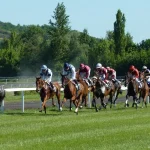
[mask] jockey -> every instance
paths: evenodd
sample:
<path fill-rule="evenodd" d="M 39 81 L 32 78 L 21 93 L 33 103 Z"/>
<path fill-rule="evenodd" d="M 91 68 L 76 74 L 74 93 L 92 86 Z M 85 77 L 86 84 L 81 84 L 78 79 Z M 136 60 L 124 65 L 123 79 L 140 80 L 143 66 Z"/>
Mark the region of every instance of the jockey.
<path fill-rule="evenodd" d="M 44 80 L 49 84 L 52 91 L 56 92 L 56 88 L 54 86 L 51 81 L 52 79 L 52 73 L 51 69 L 49 69 L 46 65 L 42 65 L 40 73 L 40 77 Z"/>
<path fill-rule="evenodd" d="M 103 64 L 97 63 L 96 68 L 96 72 L 95 70 L 96 74 L 97 76 L 98 74 L 98 78 L 99 77 L 103 80 L 106 87 L 110 87 L 108 85 L 107 79 L 106 81 L 107 73 L 107 69 L 106 68 L 101 65 Z"/>
<path fill-rule="evenodd" d="M 147 82 L 150 83 L 150 70 L 146 67 L 148 66 L 143 66 L 142 68 L 142 72 L 144 72 Z"/>
<path fill-rule="evenodd" d="M 134 67 L 136 66 L 131 65 L 128 72 L 128 78 L 131 79 L 135 79 L 135 80 L 138 84 L 140 89 L 142 86 L 142 85 L 139 79 L 139 72 L 137 68 Z"/>
<path fill-rule="evenodd" d="M 113 69 L 109 67 L 106 67 L 107 71 L 107 79 L 110 80 L 115 80 L 116 78 L 116 71 Z"/>
<path fill-rule="evenodd" d="M 66 76 L 73 81 L 75 81 L 73 82 L 77 85 L 77 89 L 79 89 L 78 83 L 76 79 L 76 73 L 75 68 L 72 64 L 66 63 L 64 63 L 63 72 L 62 74 Z"/>
<path fill-rule="evenodd" d="M 91 68 L 89 66 L 82 63 L 81 62 L 79 70 L 79 74 L 81 78 L 86 80 L 91 84 L 89 85 L 93 85 L 92 82 L 89 77 L 90 76 Z"/>
<path fill-rule="evenodd" d="M 107 80 L 112 80 L 115 84 L 115 82 L 120 84 L 120 81 L 116 79 L 116 72 L 113 68 L 107 67 L 106 66 L 107 72 Z"/>
<path fill-rule="evenodd" d="M 143 66 L 142 68 L 142 72 L 147 73 L 145 74 L 150 74 L 150 70 L 146 67 L 148 66 Z"/>

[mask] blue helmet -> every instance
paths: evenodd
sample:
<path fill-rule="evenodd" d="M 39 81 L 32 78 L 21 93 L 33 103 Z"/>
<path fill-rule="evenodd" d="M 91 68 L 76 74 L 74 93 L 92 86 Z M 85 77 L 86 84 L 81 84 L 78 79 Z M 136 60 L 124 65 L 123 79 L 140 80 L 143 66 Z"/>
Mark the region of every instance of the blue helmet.
<path fill-rule="evenodd" d="M 42 65 L 41 70 L 47 70 L 48 69 L 46 65 Z"/>
<path fill-rule="evenodd" d="M 64 63 L 64 70 L 68 70 L 69 68 L 69 64 L 68 63 Z"/>

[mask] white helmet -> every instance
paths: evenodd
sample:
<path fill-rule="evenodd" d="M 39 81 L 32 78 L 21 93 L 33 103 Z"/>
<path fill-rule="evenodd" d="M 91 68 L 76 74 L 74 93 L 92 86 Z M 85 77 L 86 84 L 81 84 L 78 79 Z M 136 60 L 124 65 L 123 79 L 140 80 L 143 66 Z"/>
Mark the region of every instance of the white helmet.
<path fill-rule="evenodd" d="M 147 68 L 147 66 L 143 66 L 142 69 L 142 70 L 146 70 Z"/>
<path fill-rule="evenodd" d="M 101 65 L 103 64 L 97 63 L 96 68 L 101 68 L 103 66 Z"/>
<path fill-rule="evenodd" d="M 46 65 L 42 65 L 41 70 L 47 70 L 47 66 Z"/>

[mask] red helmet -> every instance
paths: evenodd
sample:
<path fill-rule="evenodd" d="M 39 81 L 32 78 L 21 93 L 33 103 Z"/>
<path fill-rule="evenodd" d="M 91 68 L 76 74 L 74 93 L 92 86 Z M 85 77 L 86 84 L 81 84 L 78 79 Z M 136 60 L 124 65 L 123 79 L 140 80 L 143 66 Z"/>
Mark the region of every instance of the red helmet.
<path fill-rule="evenodd" d="M 85 66 L 82 62 L 80 65 L 80 69 L 84 69 Z"/>
<path fill-rule="evenodd" d="M 131 71 L 133 71 L 135 68 L 132 64 L 129 69 Z"/>

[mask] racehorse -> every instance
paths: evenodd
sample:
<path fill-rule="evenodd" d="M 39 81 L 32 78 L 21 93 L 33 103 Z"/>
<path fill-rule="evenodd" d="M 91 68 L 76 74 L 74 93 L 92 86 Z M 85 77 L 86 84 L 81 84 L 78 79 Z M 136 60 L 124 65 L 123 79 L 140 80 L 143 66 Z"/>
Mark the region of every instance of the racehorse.
<path fill-rule="evenodd" d="M 112 100 L 115 92 L 115 88 L 113 83 L 111 82 L 109 82 L 110 86 L 111 87 L 107 88 L 106 89 L 104 81 L 99 77 L 97 77 L 97 80 L 95 84 L 94 94 L 95 96 L 94 102 L 95 110 L 98 111 L 98 109 L 96 105 L 96 99 L 100 98 L 101 102 L 101 106 L 106 109 L 106 103 L 104 103 L 104 98 L 107 96 L 109 96 L 109 100 L 111 104 L 110 105 L 110 109 L 112 106 Z M 101 107 L 100 108 L 101 110 Z"/>
<path fill-rule="evenodd" d="M 145 72 L 140 72 L 140 78 L 142 86 L 140 92 L 139 99 L 142 98 L 143 99 L 142 104 L 142 109 L 143 107 L 143 101 L 145 105 L 147 108 L 147 102 L 146 101 L 150 93 L 150 83 L 146 80 L 150 77 L 146 75 L 148 74 L 143 73 Z"/>
<path fill-rule="evenodd" d="M 41 77 L 36 77 L 36 91 L 40 93 L 40 95 L 42 103 L 42 107 L 40 111 L 38 112 L 42 112 L 43 108 L 45 112 L 46 115 L 46 104 L 47 100 L 55 98 L 53 97 L 56 96 L 58 101 L 59 109 L 60 111 L 60 91 L 61 87 L 58 82 L 53 82 L 54 87 L 56 88 L 56 92 L 52 91 L 48 83 L 41 79 Z"/>
<path fill-rule="evenodd" d="M 0 109 L 2 104 L 2 103 L 5 97 L 5 89 L 4 91 L 3 86 L 0 86 Z"/>
<path fill-rule="evenodd" d="M 93 85 L 91 86 L 89 86 L 87 80 L 80 77 L 79 72 L 76 72 L 76 78 L 79 83 L 81 83 L 84 87 L 84 91 L 81 104 L 80 107 L 81 109 L 84 102 L 85 107 L 87 107 L 87 103 L 88 97 L 89 92 L 93 91 L 94 87 Z"/>
<path fill-rule="evenodd" d="M 114 83 L 115 90 L 113 103 L 115 106 L 116 102 L 117 98 L 118 99 L 119 94 L 122 94 L 121 85 L 122 84 L 116 81 Z"/>
<path fill-rule="evenodd" d="M 137 108 L 137 100 L 138 100 L 137 96 L 139 92 L 139 88 L 138 83 L 135 81 L 136 80 L 129 77 L 128 78 L 128 74 L 126 75 L 125 76 L 125 87 L 127 84 L 127 91 L 126 98 L 125 107 L 129 107 L 128 100 L 131 95 L 133 98 L 133 102 L 132 106 L 133 108 L 135 104 L 136 108 Z"/>
<path fill-rule="evenodd" d="M 62 86 L 64 87 L 64 97 L 60 108 L 62 111 L 62 108 L 67 99 L 70 99 L 70 111 L 71 109 L 71 103 L 72 101 L 76 108 L 75 110 L 75 113 L 78 114 L 78 111 L 80 104 L 81 103 L 84 92 L 84 88 L 82 84 L 79 84 L 79 89 L 77 89 L 77 88 L 73 81 L 69 79 L 66 75 L 62 75 L 61 73 Z"/>

